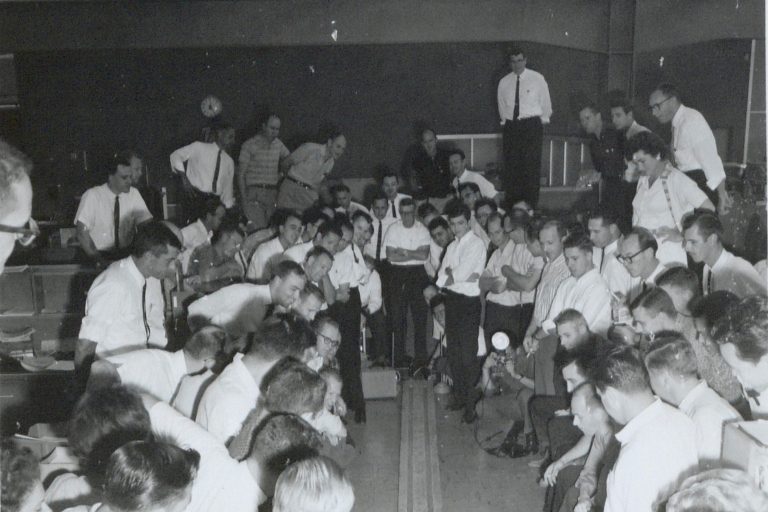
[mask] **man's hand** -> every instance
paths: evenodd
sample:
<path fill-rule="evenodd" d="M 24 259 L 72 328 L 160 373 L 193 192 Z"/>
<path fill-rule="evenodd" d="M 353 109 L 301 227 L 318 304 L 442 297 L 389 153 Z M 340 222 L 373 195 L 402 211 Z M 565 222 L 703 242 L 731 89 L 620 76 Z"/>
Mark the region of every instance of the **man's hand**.
<path fill-rule="evenodd" d="M 549 465 L 546 470 L 543 477 L 544 482 L 549 486 L 553 486 L 556 482 L 557 476 L 560 471 L 565 465 L 559 460 Z"/>
<path fill-rule="evenodd" d="M 655 229 L 653 232 L 657 237 L 662 239 L 662 241 L 677 242 L 682 242 L 683 238 L 682 234 L 678 229 L 665 226 Z"/>
<path fill-rule="evenodd" d="M 555 411 L 554 414 L 556 416 L 562 417 L 563 416 L 568 416 L 572 413 L 571 412 L 569 408 L 565 409 L 560 409 Z"/>
<path fill-rule="evenodd" d="M 539 340 L 532 337 L 525 337 L 523 344 L 525 350 L 528 355 L 534 354 L 538 350 L 539 344 Z"/>
<path fill-rule="evenodd" d="M 575 507 L 574 508 L 574 512 L 590 512 L 592 508 L 592 504 L 591 500 L 587 499 L 579 499 Z"/>

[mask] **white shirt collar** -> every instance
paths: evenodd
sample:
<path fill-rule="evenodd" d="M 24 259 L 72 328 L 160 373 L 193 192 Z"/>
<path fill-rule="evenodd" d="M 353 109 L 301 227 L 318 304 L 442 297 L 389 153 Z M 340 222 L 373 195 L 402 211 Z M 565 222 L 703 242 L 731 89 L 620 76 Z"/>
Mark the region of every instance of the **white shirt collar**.
<path fill-rule="evenodd" d="M 724 248 L 723 248 L 718 258 L 714 264 L 711 268 L 711 271 L 722 270 L 729 266 L 729 261 L 732 255 Z"/>
<path fill-rule="evenodd" d="M 681 104 L 672 119 L 671 123 L 673 128 L 677 128 L 682 123 L 685 112 L 683 111 L 688 108 Z"/>
<path fill-rule="evenodd" d="M 702 380 L 702 381 L 689 391 L 689 392 L 683 399 L 680 403 L 678 407 L 683 413 L 689 414 L 692 410 L 698 398 L 702 396 L 709 388 L 706 382 Z"/>
<path fill-rule="evenodd" d="M 656 398 L 650 405 L 639 414 L 630 420 L 615 436 L 618 441 L 623 445 L 628 443 L 648 424 L 658 421 L 658 417 L 662 411 L 663 405 L 660 399 Z"/>
<path fill-rule="evenodd" d="M 143 286 L 147 279 L 143 275 L 138 269 L 132 256 L 129 256 L 123 260 L 119 263 L 121 267 L 125 269 L 132 278 L 139 284 Z"/>

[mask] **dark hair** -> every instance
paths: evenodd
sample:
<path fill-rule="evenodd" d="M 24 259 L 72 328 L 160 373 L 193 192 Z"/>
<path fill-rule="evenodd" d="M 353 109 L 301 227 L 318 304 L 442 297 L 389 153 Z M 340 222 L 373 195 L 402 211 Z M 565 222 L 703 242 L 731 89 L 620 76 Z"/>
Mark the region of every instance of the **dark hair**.
<path fill-rule="evenodd" d="M 306 275 L 301 265 L 300 264 L 288 259 L 284 259 L 277 264 L 276 270 L 273 279 L 277 277 L 281 279 L 285 279 L 292 275 L 296 275 L 300 277 L 305 277 Z"/>
<path fill-rule="evenodd" d="M 429 222 L 428 229 L 430 233 L 436 229 L 441 227 L 447 230 L 450 230 L 450 226 L 448 221 L 442 216 L 437 216 Z"/>
<path fill-rule="evenodd" d="M 242 237 L 246 237 L 244 233 L 238 222 L 234 219 L 226 218 L 215 232 L 211 238 L 211 244 L 215 244 L 222 239 L 225 234 L 238 234 Z"/>
<path fill-rule="evenodd" d="M 316 336 L 309 322 L 293 313 L 282 313 L 269 318 L 259 325 L 256 331 L 248 336 L 251 338 L 248 354 L 254 354 L 266 360 L 278 360 L 288 356 L 300 358 L 306 349 L 315 345 Z"/>
<path fill-rule="evenodd" d="M 519 209 L 513 209 L 505 215 L 505 219 L 509 219 L 510 227 L 513 231 L 519 229 L 527 230 L 529 224 L 531 220 L 530 215 L 526 211 Z"/>
<path fill-rule="evenodd" d="M 676 86 L 670 83 L 667 82 L 659 84 L 654 91 L 658 91 L 670 98 L 674 97 L 675 98 L 680 99 L 680 95 L 679 91 Z"/>
<path fill-rule="evenodd" d="M 320 303 L 325 302 L 325 297 L 324 293 L 318 286 L 313 283 L 308 281 L 301 292 L 299 297 L 306 297 L 313 296 L 318 299 Z"/>
<path fill-rule="evenodd" d="M 344 237 L 343 236 L 343 232 L 340 224 L 334 220 L 330 220 L 330 221 L 323 223 L 318 229 L 316 236 L 323 238 L 330 233 L 335 234 L 340 238 Z"/>
<path fill-rule="evenodd" d="M 326 383 L 318 373 L 292 357 L 288 357 L 279 361 L 263 378 L 260 387 L 264 405 L 269 412 L 285 412 L 300 415 L 306 413 L 316 413 L 322 409 L 326 390 Z"/>
<path fill-rule="evenodd" d="M 203 193 L 203 199 L 200 203 L 201 210 L 198 218 L 202 220 L 209 215 L 215 215 L 218 208 L 223 206 L 220 197 L 214 194 L 207 193 Z"/>
<path fill-rule="evenodd" d="M 503 228 L 504 219 L 507 217 L 497 212 L 499 211 L 494 211 L 488 216 L 487 221 L 487 225 L 489 225 L 493 222 L 500 222 Z"/>
<path fill-rule="evenodd" d="M 633 226 L 625 236 L 625 239 L 633 235 L 637 237 L 640 250 L 644 251 L 651 248 L 655 256 L 658 249 L 658 243 L 655 237 L 648 229 L 638 226 Z"/>
<path fill-rule="evenodd" d="M 508 48 L 506 53 L 508 57 L 511 57 L 517 55 L 522 55 L 525 59 L 525 54 L 522 49 L 522 48 L 516 45 L 513 45 Z"/>
<path fill-rule="evenodd" d="M 284 226 L 288 219 L 294 218 L 302 222 L 302 215 L 298 212 L 294 210 L 286 208 L 277 208 L 270 217 L 269 221 L 269 225 L 273 227 L 277 227 Z"/>
<path fill-rule="evenodd" d="M 545 223 L 544 219 L 535 216 L 530 218 L 529 222 L 527 224 L 525 235 L 527 241 L 538 241 L 540 232 Z"/>
<path fill-rule="evenodd" d="M 463 190 L 468 188 L 473 192 L 477 194 L 480 194 L 480 189 L 478 184 L 473 182 L 462 182 L 464 183 L 460 183 L 458 187 L 459 193 L 463 193 Z"/>
<path fill-rule="evenodd" d="M 383 169 L 381 173 L 381 181 L 383 182 L 384 179 L 388 177 L 395 177 L 399 183 L 400 179 L 398 173 L 388 167 L 384 169 Z"/>
<path fill-rule="evenodd" d="M 676 318 L 678 313 L 672 300 L 668 293 L 661 288 L 657 286 L 649 289 L 639 295 L 630 305 L 632 311 L 641 308 L 647 310 L 651 315 L 655 316 L 662 313 L 671 318 Z"/>
<path fill-rule="evenodd" d="M 362 218 L 366 220 L 369 224 L 372 224 L 372 220 L 371 216 L 367 213 L 361 210 L 358 210 L 353 213 L 351 217 L 351 221 L 354 223 L 356 221 L 360 218 Z"/>
<path fill-rule="evenodd" d="M 331 187 L 331 191 L 334 195 L 338 192 L 345 192 L 350 193 L 350 189 L 347 185 L 343 183 L 339 183 Z"/>
<path fill-rule="evenodd" d="M 562 238 L 566 236 L 566 229 L 565 225 L 561 219 L 550 219 L 545 221 L 543 225 L 539 228 L 539 233 L 545 229 L 554 227 L 556 229 L 558 237 L 562 239 Z"/>
<path fill-rule="evenodd" d="M 256 118 L 257 125 L 260 127 L 268 123 L 270 118 L 274 117 L 279 120 L 281 120 L 280 115 L 276 111 L 268 109 L 262 107 L 257 113 Z"/>
<path fill-rule="evenodd" d="M 449 158 L 454 155 L 459 155 L 463 161 L 466 157 L 464 151 L 459 148 L 453 148 L 448 151 L 448 158 Z"/>
<path fill-rule="evenodd" d="M 131 254 L 138 259 L 150 251 L 155 257 L 168 253 L 168 246 L 181 250 L 182 246 L 180 241 L 176 235 L 165 225 L 161 221 L 151 220 L 139 226 L 133 243 Z"/>
<path fill-rule="evenodd" d="M 589 220 L 596 219 L 601 219 L 603 226 L 616 225 L 618 228 L 619 220 L 619 216 L 615 208 L 605 206 L 601 206 L 589 215 Z"/>
<path fill-rule="evenodd" d="M 184 351 L 193 357 L 200 360 L 219 357 L 231 342 L 228 334 L 225 330 L 215 326 L 206 326 L 199 329 L 189 337 L 184 346 Z"/>
<path fill-rule="evenodd" d="M 698 369 L 696 355 L 691 345 L 681 333 L 673 331 L 662 331 L 657 333 L 654 340 L 647 349 L 644 359 L 646 366 L 649 371 L 659 370 L 668 372 L 680 376 L 697 377 Z"/>
<path fill-rule="evenodd" d="M 631 393 L 650 390 L 649 378 L 639 350 L 631 346 L 606 344 L 596 350 L 595 362 L 588 371 L 589 378 L 602 393 L 608 386 L 624 393 Z"/>
<path fill-rule="evenodd" d="M 292 414 L 280 413 L 273 413 L 264 419 L 253 435 L 249 458 L 255 457 L 262 462 L 267 469 L 277 474 L 281 473 L 286 467 L 295 462 L 316 456 L 321 445 L 321 437 L 313 427 L 300 417 Z"/>
<path fill-rule="evenodd" d="M 594 114 L 601 115 L 601 113 L 599 109 L 595 103 L 591 101 L 588 101 L 581 105 L 579 109 L 579 113 L 584 110 L 588 109 Z"/>
<path fill-rule="evenodd" d="M 724 290 L 718 290 L 712 292 L 707 295 L 694 298 L 689 305 L 692 316 L 697 319 L 703 319 L 705 323 L 707 331 L 711 330 L 719 319 L 726 315 L 728 309 L 740 301 L 739 297 L 734 293 Z"/>
<path fill-rule="evenodd" d="M 36 482 L 40 481 L 41 473 L 38 459 L 29 448 L 20 446 L 11 438 L 5 437 L 0 443 L 0 478 L 1 482 L 0 497 L 0 505 L 5 512 L 17 512 L 31 492 Z"/>
<path fill-rule="evenodd" d="M 112 156 L 112 164 L 108 171 L 108 175 L 114 175 L 117 171 L 119 166 L 131 166 L 131 159 L 135 157 L 136 158 L 141 160 L 141 157 L 138 152 L 130 149 L 126 150 L 122 150 L 115 152 Z"/>
<path fill-rule="evenodd" d="M 140 397 L 137 393 L 122 385 L 114 385 L 88 390 L 74 407 L 69 424 L 68 440 L 72 451 L 79 459 L 80 467 L 87 475 L 93 487 L 97 487 L 103 479 L 107 462 L 110 456 L 117 448 L 130 441 L 142 441 L 151 440 L 153 435 L 149 415 Z"/>
<path fill-rule="evenodd" d="M 474 208 L 475 212 L 477 212 L 479 208 L 483 206 L 487 206 L 491 208 L 492 212 L 498 212 L 498 206 L 495 201 L 489 198 L 482 197 L 476 201 Z"/>
<path fill-rule="evenodd" d="M 439 215 L 439 211 L 432 203 L 425 202 L 418 206 L 417 211 L 417 216 L 422 219 L 431 214 Z"/>
<path fill-rule="evenodd" d="M 720 345 L 733 344 L 740 359 L 754 363 L 758 363 L 768 352 L 768 299 L 764 296 L 750 296 L 730 306 L 725 314 L 716 321 L 712 334 L 714 341 Z"/>
<path fill-rule="evenodd" d="M 346 229 L 353 232 L 353 226 L 350 220 L 345 213 L 337 212 L 335 215 L 333 222 L 339 225 L 339 226 L 342 231 Z"/>
<path fill-rule="evenodd" d="M 306 226 L 307 225 L 314 224 L 320 220 L 326 222 L 331 219 L 324 213 L 320 207 L 316 206 L 311 206 L 303 211 L 301 216 L 302 224 Z"/>
<path fill-rule="evenodd" d="M 563 243 L 563 249 L 569 249 L 576 248 L 582 252 L 592 254 L 593 249 L 594 245 L 590 238 L 583 234 L 579 233 L 577 234 L 573 234 L 566 237 Z"/>
<path fill-rule="evenodd" d="M 217 118 L 210 124 L 211 134 L 215 137 L 220 137 L 224 133 L 231 130 L 234 130 L 234 126 L 231 124 L 218 118 Z"/>
<path fill-rule="evenodd" d="M 471 217 L 471 212 L 468 206 L 463 203 L 463 202 L 455 200 L 448 203 L 445 208 L 445 213 L 449 219 L 451 219 L 463 216 L 468 222 Z"/>
<path fill-rule="evenodd" d="M 308 261 L 310 257 L 315 258 L 325 255 L 328 256 L 331 261 L 334 261 L 334 256 L 328 250 L 321 246 L 313 246 L 307 254 L 304 261 Z M 309 284 L 311 283 L 306 283 Z"/>
<path fill-rule="evenodd" d="M 400 200 L 398 207 L 398 209 L 404 206 L 415 206 L 416 203 L 412 197 L 405 197 Z"/>
<path fill-rule="evenodd" d="M 682 220 L 682 227 L 684 232 L 694 226 L 698 227 L 698 232 L 704 240 L 708 239 L 712 234 L 716 235 L 718 241 L 721 242 L 723 237 L 723 226 L 717 214 L 707 209 L 697 209 L 684 216 Z"/>
<path fill-rule="evenodd" d="M 561 368 L 573 362 L 587 378 L 594 368 L 597 360 L 597 354 L 606 347 L 614 346 L 613 342 L 607 341 L 600 336 L 594 333 L 590 333 L 581 343 L 569 350 L 558 350 L 555 355 L 555 364 Z"/>
<path fill-rule="evenodd" d="M 625 147 L 625 152 L 624 156 L 626 160 L 632 160 L 635 153 L 641 151 L 654 156 L 658 155 L 659 158 L 673 162 L 674 158 L 668 146 L 661 137 L 650 131 L 643 131 L 633 136 L 627 140 Z"/>
<path fill-rule="evenodd" d="M 311 323 L 311 327 L 313 330 L 313 332 L 320 330 L 321 327 L 326 324 L 332 325 L 338 329 L 340 324 L 326 311 L 319 311 Z"/>
<path fill-rule="evenodd" d="M 387 202 L 387 204 L 389 200 L 387 197 L 381 190 L 377 190 L 375 194 L 373 196 L 371 200 L 371 207 L 373 207 L 373 204 L 377 201 L 383 200 Z"/>
<path fill-rule="evenodd" d="M 667 269 L 656 278 L 656 287 L 669 287 L 682 289 L 688 292 L 691 296 L 692 300 L 700 296 L 702 292 L 698 277 L 694 271 L 683 266 L 678 266 Z"/>
<path fill-rule="evenodd" d="M 200 454 L 192 449 L 184 450 L 170 443 L 153 441 L 134 441 L 126 444 L 116 450 L 111 456 L 107 466 L 103 497 L 106 504 L 117 510 L 136 510 L 172 505 L 184 497 L 185 492 L 190 488 L 196 476 L 200 461 Z"/>
<path fill-rule="evenodd" d="M 624 114 L 634 113 L 634 107 L 632 103 L 628 98 L 624 97 L 618 97 L 610 100 L 609 106 L 611 109 L 616 108 L 620 108 L 626 113 Z"/>

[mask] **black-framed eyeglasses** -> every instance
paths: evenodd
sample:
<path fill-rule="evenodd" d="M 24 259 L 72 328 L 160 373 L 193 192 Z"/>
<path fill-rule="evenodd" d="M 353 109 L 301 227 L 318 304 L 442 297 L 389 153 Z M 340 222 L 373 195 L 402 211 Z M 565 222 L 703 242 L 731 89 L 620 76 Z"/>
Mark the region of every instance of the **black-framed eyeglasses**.
<path fill-rule="evenodd" d="M 40 233 L 37 223 L 31 218 L 28 223 L 23 227 L 17 227 L 0 224 L 0 232 L 4 232 L 13 234 L 16 241 L 23 246 L 29 246 Z"/>
<path fill-rule="evenodd" d="M 644 248 L 631 255 L 627 256 L 625 256 L 621 255 L 617 256 L 617 260 L 621 263 L 625 265 L 633 263 L 633 259 L 646 250 L 648 248 Z"/>
<path fill-rule="evenodd" d="M 651 111 L 657 110 L 658 109 L 665 103 L 671 99 L 672 99 L 672 96 L 671 96 L 659 102 L 655 103 L 649 105 Z"/>
<path fill-rule="evenodd" d="M 315 333 L 318 337 L 323 339 L 329 346 L 334 347 L 338 347 L 340 344 L 341 340 L 337 340 L 329 337 L 317 331 Z"/>

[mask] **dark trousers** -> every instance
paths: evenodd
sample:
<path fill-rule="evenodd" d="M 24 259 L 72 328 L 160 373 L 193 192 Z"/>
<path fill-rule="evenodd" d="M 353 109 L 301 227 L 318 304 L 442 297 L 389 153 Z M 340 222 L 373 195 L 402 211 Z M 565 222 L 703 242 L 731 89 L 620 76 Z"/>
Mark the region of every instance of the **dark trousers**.
<path fill-rule="evenodd" d="M 627 233 L 632 228 L 632 219 L 633 211 L 632 202 L 635 195 L 637 183 L 629 183 L 618 177 L 602 177 L 601 206 L 606 207 L 618 217 L 618 226 L 623 233 Z"/>
<path fill-rule="evenodd" d="M 540 118 L 534 117 L 514 121 L 506 120 L 503 131 L 503 146 L 504 168 L 502 179 L 506 200 L 510 205 L 514 202 L 523 199 L 530 203 L 532 208 L 536 208 L 539 195 L 543 130 Z"/>
<path fill-rule="evenodd" d="M 572 445 L 581 435 L 580 431 L 572 425 L 572 416 L 559 417 L 554 414 L 556 410 L 566 409 L 570 406 L 568 398 L 564 396 L 548 396 L 536 395 L 530 401 L 529 408 L 532 424 L 540 446 L 551 446 L 550 453 L 554 454 L 562 448 L 563 444 L 568 444 L 568 440 L 573 440 Z M 551 434 L 557 439 L 550 439 Z M 556 421 L 550 425 L 551 419 Z"/>
<path fill-rule="evenodd" d="M 214 194 L 206 194 L 193 187 L 182 187 L 180 191 L 182 212 L 181 212 L 183 224 L 185 226 L 195 221 L 200 216 L 203 211 L 206 198 L 211 196 Z"/>
<path fill-rule="evenodd" d="M 386 260 L 380 260 L 375 265 L 375 267 L 380 276 L 382 284 L 382 298 L 385 317 L 386 337 L 387 335 L 388 344 L 392 344 L 392 335 L 393 331 L 391 317 L 392 308 L 393 310 L 391 287 L 392 289 L 391 274 L 392 265 Z"/>
<path fill-rule="evenodd" d="M 447 354 L 450 370 L 453 380 L 453 390 L 455 398 L 459 403 L 467 403 L 474 386 L 478 379 L 481 367 L 477 355 L 478 344 L 477 346 L 481 308 L 480 297 L 471 297 L 448 291 L 446 294 L 445 303 Z"/>
<path fill-rule="evenodd" d="M 540 340 L 538 351 L 534 353 L 535 368 L 534 373 L 535 391 L 537 395 L 554 395 L 556 391 L 555 381 L 557 377 L 554 361 L 554 357 L 560 341 L 556 335 L 549 335 Z"/>
<path fill-rule="evenodd" d="M 713 204 L 717 208 L 719 202 L 719 198 L 718 194 L 716 190 L 712 190 L 708 187 L 707 182 L 706 176 L 703 170 L 697 169 L 696 170 L 686 171 L 685 174 L 696 183 L 699 188 L 706 194 L 708 198 Z"/>
<path fill-rule="evenodd" d="M 360 330 L 361 300 L 357 288 L 351 288 L 348 302 L 336 302 L 329 309 L 329 313 L 339 323 L 341 338 L 341 342 L 337 353 L 343 385 L 342 396 L 351 410 L 365 410 L 365 405 L 362 388 L 361 371 Z"/>
<path fill-rule="evenodd" d="M 414 362 L 423 364 L 427 361 L 426 342 L 426 325 L 428 313 L 428 307 L 423 296 L 423 290 L 430 282 L 423 266 L 404 266 L 390 265 L 390 285 L 389 289 L 391 309 L 389 313 L 394 337 L 394 353 L 395 361 L 403 360 L 406 355 L 407 314 L 410 307 L 414 328 Z"/>
<path fill-rule="evenodd" d="M 558 473 L 555 485 L 547 488 L 543 510 L 545 512 L 559 512 L 565 500 L 567 494 L 571 488 L 575 489 L 574 485 L 583 467 L 582 464 L 568 465 Z M 576 504 L 574 502 L 572 507 L 567 511 L 572 512 Z M 578 492 L 576 492 L 576 498 L 578 498 Z"/>
<path fill-rule="evenodd" d="M 372 314 L 364 310 L 367 325 L 371 332 L 371 339 L 367 348 L 369 359 L 374 359 L 382 357 L 389 361 L 391 360 L 391 345 L 390 340 L 387 336 L 386 317 L 382 309 L 380 309 Z"/>
<path fill-rule="evenodd" d="M 520 346 L 524 338 L 525 331 L 531 319 L 533 312 L 533 303 L 511 306 L 505 306 L 486 300 L 484 329 L 486 340 L 486 346 L 490 354 L 491 347 L 491 338 L 495 332 L 504 331 L 509 336 L 510 344 L 513 348 Z"/>

